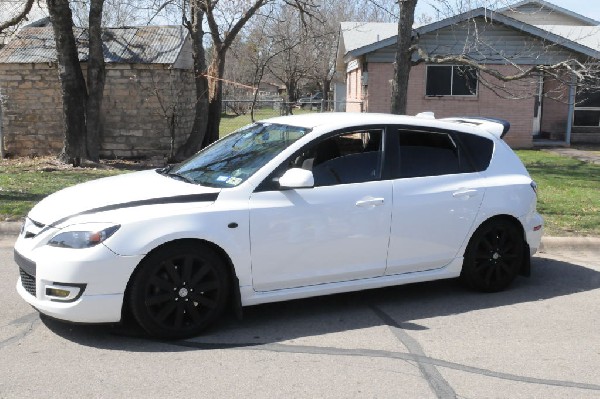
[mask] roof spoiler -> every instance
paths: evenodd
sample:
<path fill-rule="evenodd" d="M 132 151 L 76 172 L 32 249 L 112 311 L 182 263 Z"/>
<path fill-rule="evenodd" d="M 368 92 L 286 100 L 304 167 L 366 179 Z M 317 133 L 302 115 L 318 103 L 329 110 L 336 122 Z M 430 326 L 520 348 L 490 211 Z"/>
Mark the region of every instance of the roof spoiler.
<path fill-rule="evenodd" d="M 472 125 L 476 126 L 490 133 L 499 138 L 502 138 L 506 135 L 510 128 L 510 123 L 505 120 L 496 118 L 480 117 L 476 116 L 472 117 L 456 117 L 440 119 L 440 120 L 457 123 Z"/>

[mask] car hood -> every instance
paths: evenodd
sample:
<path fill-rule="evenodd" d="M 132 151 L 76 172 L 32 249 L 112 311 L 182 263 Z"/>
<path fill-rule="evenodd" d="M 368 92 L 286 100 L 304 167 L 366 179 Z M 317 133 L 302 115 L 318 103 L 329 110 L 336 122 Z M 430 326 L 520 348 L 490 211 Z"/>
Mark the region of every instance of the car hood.
<path fill-rule="evenodd" d="M 91 181 L 63 189 L 45 198 L 30 211 L 29 218 L 38 223 L 45 225 L 57 225 L 74 216 L 131 207 L 157 204 L 214 201 L 221 189 L 196 185 L 177 180 L 160 174 L 153 170 L 130 173 Z"/>

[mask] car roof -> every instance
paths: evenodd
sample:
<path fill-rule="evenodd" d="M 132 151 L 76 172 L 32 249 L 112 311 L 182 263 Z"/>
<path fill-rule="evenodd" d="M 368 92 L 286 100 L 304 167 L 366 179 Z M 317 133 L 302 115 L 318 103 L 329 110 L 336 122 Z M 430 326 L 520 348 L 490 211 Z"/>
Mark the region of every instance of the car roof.
<path fill-rule="evenodd" d="M 455 130 L 491 137 L 490 132 L 477 126 L 462 124 L 456 121 L 435 119 L 432 114 L 426 114 L 422 116 L 415 116 L 375 113 L 335 112 L 327 112 L 323 113 L 308 113 L 271 118 L 259 121 L 263 123 L 268 123 L 288 125 L 311 129 L 320 129 L 333 130 L 346 128 L 363 125 L 384 125 L 388 124 L 418 126 Z"/>

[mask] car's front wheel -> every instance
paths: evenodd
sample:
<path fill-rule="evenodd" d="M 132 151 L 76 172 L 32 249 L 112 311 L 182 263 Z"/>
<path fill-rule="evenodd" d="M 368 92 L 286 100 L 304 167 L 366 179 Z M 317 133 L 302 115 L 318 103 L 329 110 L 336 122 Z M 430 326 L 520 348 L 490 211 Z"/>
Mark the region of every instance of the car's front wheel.
<path fill-rule="evenodd" d="M 227 302 L 229 291 L 229 284 L 225 264 L 217 253 L 210 247 L 201 243 L 179 242 L 160 248 L 149 254 L 141 263 L 133 279 L 129 295 L 129 301 L 133 315 L 142 328 L 152 336 L 169 339 L 184 338 L 197 335 L 219 316 L 223 311 Z"/>
<path fill-rule="evenodd" d="M 495 219 L 482 224 L 474 233 L 465 252 L 463 267 L 461 274 L 461 279 L 468 287 L 487 292 L 496 292 L 505 289 L 517 276 L 523 264 L 524 248 L 524 239 L 520 228 L 514 223 L 505 219 Z"/>

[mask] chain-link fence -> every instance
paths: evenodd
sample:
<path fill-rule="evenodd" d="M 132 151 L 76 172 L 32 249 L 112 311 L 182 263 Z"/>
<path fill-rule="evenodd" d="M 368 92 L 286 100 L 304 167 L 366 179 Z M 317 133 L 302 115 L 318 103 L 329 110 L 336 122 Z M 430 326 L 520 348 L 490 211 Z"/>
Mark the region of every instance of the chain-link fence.
<path fill-rule="evenodd" d="M 223 100 L 223 112 L 221 120 L 220 131 L 221 137 L 230 133 L 239 128 L 255 121 L 261 120 L 278 116 L 293 115 L 315 112 L 346 112 L 347 109 L 357 112 L 363 112 L 363 106 L 362 102 L 341 102 L 320 100 L 311 102 L 299 103 L 293 103 L 287 102 L 281 99 L 263 100 L 252 101 L 252 100 L 231 99 Z"/>

